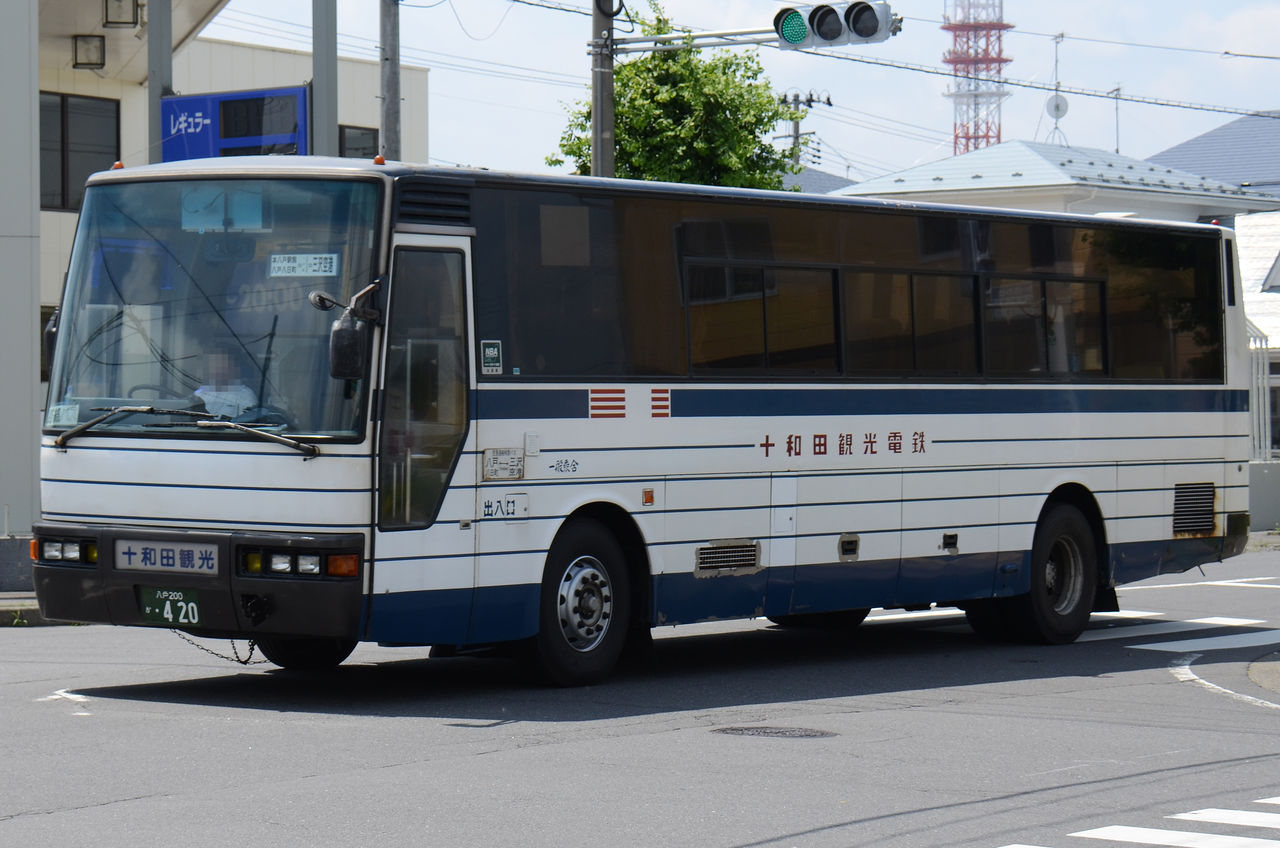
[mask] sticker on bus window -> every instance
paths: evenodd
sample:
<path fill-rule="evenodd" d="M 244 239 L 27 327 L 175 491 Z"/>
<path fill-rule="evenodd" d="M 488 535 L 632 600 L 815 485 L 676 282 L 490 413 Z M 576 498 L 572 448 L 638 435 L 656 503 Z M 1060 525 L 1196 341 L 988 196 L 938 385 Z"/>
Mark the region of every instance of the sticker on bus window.
<path fill-rule="evenodd" d="M 339 253 L 312 254 L 270 254 L 269 277 L 293 277 L 338 276 Z"/>
<path fill-rule="evenodd" d="M 55 427 L 68 427 L 73 426 L 78 423 L 80 408 L 79 404 L 75 403 L 59 404 L 54 405 L 50 408 L 49 419 L 50 426 Z"/>
<path fill-rule="evenodd" d="M 481 340 L 482 375 L 499 375 L 503 374 L 501 342 L 496 340 Z"/>

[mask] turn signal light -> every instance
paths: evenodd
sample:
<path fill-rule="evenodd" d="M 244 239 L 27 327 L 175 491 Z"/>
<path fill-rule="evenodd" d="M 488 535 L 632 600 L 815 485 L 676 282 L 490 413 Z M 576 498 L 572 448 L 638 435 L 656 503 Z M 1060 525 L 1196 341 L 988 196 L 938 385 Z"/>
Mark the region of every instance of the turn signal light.
<path fill-rule="evenodd" d="M 329 575 L 339 577 L 356 577 L 359 573 L 359 563 L 360 559 L 358 554 L 341 554 L 328 556 L 327 562 Z"/>

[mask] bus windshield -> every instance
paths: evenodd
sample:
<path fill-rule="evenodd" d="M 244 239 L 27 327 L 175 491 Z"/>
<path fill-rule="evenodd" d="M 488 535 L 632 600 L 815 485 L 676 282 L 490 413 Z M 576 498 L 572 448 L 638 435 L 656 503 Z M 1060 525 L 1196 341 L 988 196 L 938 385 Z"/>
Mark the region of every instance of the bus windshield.
<path fill-rule="evenodd" d="M 334 315 L 312 307 L 308 294 L 320 290 L 342 304 L 372 281 L 379 186 L 373 182 L 284 179 L 213 179 L 99 184 L 87 189 L 59 319 L 45 431 L 66 431 L 122 406 L 151 407 L 156 412 L 113 415 L 94 425 L 94 433 L 191 434 L 207 418 L 239 422 L 298 435 L 351 438 L 359 434 L 364 380 L 335 380 L 328 371 L 328 329 Z M 233 436 L 235 427 L 198 429 L 202 435 Z"/>

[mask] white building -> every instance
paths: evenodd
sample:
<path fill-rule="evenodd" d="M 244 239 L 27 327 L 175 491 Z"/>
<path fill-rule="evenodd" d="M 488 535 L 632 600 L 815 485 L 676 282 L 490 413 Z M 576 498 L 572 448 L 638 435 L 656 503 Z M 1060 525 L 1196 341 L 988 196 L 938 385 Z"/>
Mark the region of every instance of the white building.
<path fill-rule="evenodd" d="M 5 308 L 0 310 L 0 338 L 5 338 L 5 354 L 0 374 L 0 443 L 6 446 L 0 453 L 0 588 L 6 588 L 26 563 L 26 534 L 39 512 L 37 450 L 44 387 L 40 380 L 39 331 L 58 301 L 86 176 L 120 161 L 127 168 L 159 159 L 150 151 L 152 98 L 147 80 L 169 78 L 175 95 L 300 86 L 314 78 L 311 54 L 200 39 L 199 34 L 227 2 L 219 0 L 6 0 L 0 43 L 0 106 L 6 119 L 0 126 L 0 198 L 0 262 Z M 338 154 L 370 156 L 379 149 L 381 72 L 379 63 L 339 58 L 337 64 Z M 427 68 L 401 67 L 401 158 L 424 163 L 428 159 Z M 151 51 L 151 32 L 170 31 L 168 50 Z"/>

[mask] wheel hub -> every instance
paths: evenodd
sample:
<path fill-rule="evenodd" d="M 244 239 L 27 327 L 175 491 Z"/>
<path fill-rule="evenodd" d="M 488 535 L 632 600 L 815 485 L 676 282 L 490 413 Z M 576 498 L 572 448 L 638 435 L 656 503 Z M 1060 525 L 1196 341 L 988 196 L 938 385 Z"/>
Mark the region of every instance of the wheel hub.
<path fill-rule="evenodd" d="M 604 637 L 612 617 L 613 597 L 607 576 L 598 560 L 588 555 L 576 559 L 568 566 L 560 582 L 557 609 L 561 630 L 568 644 L 575 650 L 584 652 L 594 649 Z"/>
<path fill-rule="evenodd" d="M 1058 539 L 1051 548 L 1044 572 L 1045 591 L 1054 610 L 1059 614 L 1067 614 L 1080 603 L 1084 582 L 1084 571 L 1083 558 L 1074 540 L 1065 536 Z"/>

